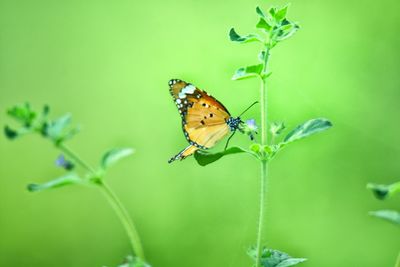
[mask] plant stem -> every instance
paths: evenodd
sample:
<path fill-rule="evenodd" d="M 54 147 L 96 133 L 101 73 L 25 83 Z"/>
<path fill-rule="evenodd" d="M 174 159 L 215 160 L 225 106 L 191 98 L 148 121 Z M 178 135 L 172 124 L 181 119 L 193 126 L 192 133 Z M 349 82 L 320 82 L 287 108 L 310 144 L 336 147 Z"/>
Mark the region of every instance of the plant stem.
<path fill-rule="evenodd" d="M 118 198 L 108 185 L 104 181 L 100 181 L 99 185 L 101 189 L 106 196 L 110 204 L 113 208 L 118 217 L 123 225 L 126 231 L 130 241 L 133 250 L 136 255 L 143 260 L 145 260 L 145 258 L 143 250 L 139 236 L 135 226 L 128 213 L 126 209 Z"/>
<path fill-rule="evenodd" d="M 99 189 L 103 192 L 111 206 L 117 215 L 120 221 L 124 227 L 128 236 L 131 246 L 133 254 L 139 257 L 145 262 L 145 257 L 139 236 L 135 226 L 126 209 L 122 203 L 108 185 L 101 179 L 95 182 L 101 188 Z M 98 175 L 94 168 L 93 168 L 83 160 L 74 152 L 62 143 L 57 145 L 58 148 L 72 159 L 78 164 L 89 172 L 94 176 Z"/>
<path fill-rule="evenodd" d="M 262 159 L 261 162 L 260 192 L 260 200 L 258 228 L 257 234 L 256 255 L 256 267 L 259 267 L 261 263 L 263 234 L 263 229 L 265 213 L 266 203 L 267 188 L 268 172 L 268 163 L 266 159 Z M 265 55 L 262 74 L 261 79 L 260 96 L 261 110 L 261 145 L 264 146 L 268 144 L 268 138 L 267 131 L 268 133 L 267 121 L 268 117 L 267 110 L 267 95 L 266 78 L 264 74 L 268 73 L 267 72 L 267 66 L 270 53 L 269 52 L 269 48 L 267 45 L 265 48 Z"/>
<path fill-rule="evenodd" d="M 397 258 L 395 267 L 400 267 L 400 252 Z"/>

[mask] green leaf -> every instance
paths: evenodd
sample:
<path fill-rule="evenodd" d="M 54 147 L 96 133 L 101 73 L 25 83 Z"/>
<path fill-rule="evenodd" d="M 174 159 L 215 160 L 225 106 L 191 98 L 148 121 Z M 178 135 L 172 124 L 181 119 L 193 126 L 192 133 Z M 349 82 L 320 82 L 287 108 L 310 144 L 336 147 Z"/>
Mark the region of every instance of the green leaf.
<path fill-rule="evenodd" d="M 230 32 L 229 33 L 230 40 L 235 42 L 244 43 L 255 42 L 253 41 L 263 42 L 259 36 L 255 34 L 250 34 L 243 36 L 241 36 L 235 32 L 234 28 L 231 28 Z"/>
<path fill-rule="evenodd" d="M 264 13 L 261 9 L 261 8 L 257 6 L 256 8 L 256 12 L 260 17 L 265 18 L 266 17 Z"/>
<path fill-rule="evenodd" d="M 377 210 L 379 211 L 373 211 L 368 213 L 371 215 L 380 218 L 395 224 L 398 225 L 400 225 L 400 214 L 398 211 L 390 210 Z"/>
<path fill-rule="evenodd" d="M 34 119 L 36 118 L 36 114 L 35 112 L 31 110 L 29 103 L 24 104 L 26 105 L 20 106 L 15 106 L 8 110 L 7 114 L 16 120 L 20 122 L 26 127 L 30 127 L 33 123 Z"/>
<path fill-rule="evenodd" d="M 249 148 L 250 150 L 256 153 L 259 153 L 260 152 L 262 148 L 261 144 L 255 143 L 254 143 L 250 145 Z"/>
<path fill-rule="evenodd" d="M 300 27 L 296 24 L 292 23 L 288 24 L 287 24 L 279 28 L 276 34 L 275 40 L 279 42 L 289 38 L 295 33 L 296 33 L 299 28 Z"/>
<path fill-rule="evenodd" d="M 269 32 L 272 28 L 272 26 L 268 24 L 268 23 L 264 18 L 260 18 L 258 23 L 256 25 L 257 28 L 263 29 L 267 32 Z"/>
<path fill-rule="evenodd" d="M 261 266 L 264 267 L 287 267 L 296 265 L 302 262 L 306 261 L 306 259 L 304 258 L 294 258 L 290 256 L 286 253 L 276 250 L 264 248 L 262 252 L 261 259 Z M 249 255 L 255 262 L 256 258 L 256 250 L 255 248 L 251 248 L 248 252 Z"/>
<path fill-rule="evenodd" d="M 78 175 L 74 173 L 70 173 L 66 175 L 47 182 L 42 184 L 29 184 L 27 187 L 29 191 L 33 192 L 46 190 L 47 189 L 56 188 L 68 185 L 75 184 L 83 182 L 82 181 Z"/>
<path fill-rule="evenodd" d="M 328 120 L 323 118 L 316 118 L 318 119 L 313 119 L 306 122 L 298 126 L 287 135 L 284 139 L 284 143 L 290 143 L 294 141 L 302 139 L 319 132 L 321 132 L 328 129 L 332 127 L 332 123 Z"/>
<path fill-rule="evenodd" d="M 232 147 L 230 148 L 225 150 L 221 152 L 215 153 L 213 153 L 205 151 L 197 151 L 194 155 L 195 158 L 199 165 L 204 166 L 205 166 L 214 162 L 227 155 L 240 153 L 247 152 L 247 151 L 239 147 Z"/>
<path fill-rule="evenodd" d="M 4 132 L 6 137 L 11 140 L 12 140 L 18 137 L 18 132 L 12 129 L 8 126 L 6 125 L 4 128 Z"/>
<path fill-rule="evenodd" d="M 273 136 L 277 136 L 281 134 L 286 128 L 285 124 L 282 122 L 273 122 L 270 127 L 270 131 Z"/>
<path fill-rule="evenodd" d="M 135 151 L 131 148 L 115 148 L 105 153 L 101 161 L 101 165 L 103 169 L 107 169 L 109 167 L 113 165 L 124 158 L 125 158 L 133 154 L 134 152 Z"/>
<path fill-rule="evenodd" d="M 278 11 L 276 12 L 275 17 L 275 18 L 278 22 L 283 20 L 286 17 L 289 6 L 290 5 L 287 5 L 285 6 Z"/>
<path fill-rule="evenodd" d="M 276 14 L 277 9 L 274 7 L 270 7 L 270 9 L 268 11 L 269 15 L 270 14 L 274 19 Z"/>
<path fill-rule="evenodd" d="M 63 138 L 66 133 L 66 129 L 70 126 L 71 122 L 71 114 L 68 113 L 61 117 L 51 122 L 46 125 L 45 134 L 52 139 L 57 142 L 61 142 Z"/>
<path fill-rule="evenodd" d="M 239 68 L 235 73 L 232 78 L 232 80 L 241 80 L 245 79 L 259 76 L 262 72 L 263 68 L 263 64 L 259 64 L 255 65 Z"/>
<path fill-rule="evenodd" d="M 386 199 L 392 196 L 397 193 L 400 193 L 400 182 L 398 182 L 388 185 L 386 185 L 370 183 L 367 186 L 367 188 L 371 190 L 374 194 L 376 198 L 381 199 L 381 200 Z"/>

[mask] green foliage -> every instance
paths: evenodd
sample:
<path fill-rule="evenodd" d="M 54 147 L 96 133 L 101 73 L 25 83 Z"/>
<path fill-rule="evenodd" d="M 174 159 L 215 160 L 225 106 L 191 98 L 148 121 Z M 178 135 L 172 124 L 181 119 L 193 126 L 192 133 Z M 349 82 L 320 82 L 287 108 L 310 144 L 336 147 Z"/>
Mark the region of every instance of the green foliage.
<path fill-rule="evenodd" d="M 276 250 L 271 249 L 263 248 L 260 261 L 262 267 L 287 267 L 296 265 L 302 262 L 306 261 L 306 259 L 304 258 L 294 258 L 283 252 Z M 249 256 L 255 261 L 256 261 L 256 256 L 257 252 L 255 248 L 251 248 L 248 252 Z"/>
<path fill-rule="evenodd" d="M 29 184 L 27 187 L 28 190 L 32 192 L 42 191 L 48 189 L 56 188 L 65 186 L 69 185 L 82 183 L 82 180 L 77 174 L 73 173 L 69 173 L 65 175 L 42 184 Z"/>
<path fill-rule="evenodd" d="M 400 214 L 398 211 L 390 210 L 380 210 L 376 211 L 372 211 L 368 213 L 371 215 L 380 218 L 395 224 L 400 226 Z"/>
<path fill-rule="evenodd" d="M 255 65 L 239 68 L 235 73 L 232 78 L 232 80 L 241 80 L 250 78 L 255 77 L 257 77 L 261 75 L 263 70 L 263 64 L 258 64 L 256 65 Z"/>
<path fill-rule="evenodd" d="M 285 122 L 275 122 L 270 125 L 270 132 L 272 135 L 273 136 L 279 136 L 286 128 L 285 124 L 283 123 Z"/>
<path fill-rule="evenodd" d="M 98 171 L 93 169 L 86 164 L 66 147 L 64 143 L 75 136 L 79 131 L 79 127 L 73 127 L 71 123 L 72 117 L 70 113 L 65 114 L 53 120 L 49 118 L 50 109 L 46 104 L 43 108 L 41 112 L 37 112 L 33 111 L 28 103 L 21 105 L 17 105 L 11 108 L 7 112 L 8 115 L 19 123 L 20 127 L 15 130 L 6 125 L 4 129 L 5 136 L 9 139 L 15 139 L 29 133 L 36 133 L 47 139 L 51 140 L 53 144 L 64 152 L 68 157 L 68 161 L 62 154 L 56 161 L 57 165 L 69 171 L 75 166 L 71 161 L 84 167 L 88 172 L 82 175 L 81 178 L 75 174 L 68 173 L 64 176 L 52 180 L 43 184 L 32 184 L 28 185 L 28 191 L 41 191 L 47 189 L 55 188 L 67 185 L 83 183 L 88 184 L 87 182 L 94 184 L 100 184 L 103 178 L 105 170 L 116 163 L 120 160 L 132 154 L 133 148 L 117 148 L 109 150 L 102 158 Z"/>
<path fill-rule="evenodd" d="M 371 190 L 374 193 L 375 197 L 382 200 L 391 197 L 397 193 L 400 193 L 400 182 L 398 182 L 388 185 L 386 185 L 370 183 L 367 186 L 367 188 Z"/>
<path fill-rule="evenodd" d="M 197 151 L 194 155 L 195 158 L 199 165 L 204 166 L 205 166 L 214 162 L 227 155 L 240 153 L 247 152 L 247 151 L 239 147 L 232 147 L 230 148 L 225 150 L 221 152 L 215 153 L 213 153 L 205 151 Z"/>
<path fill-rule="evenodd" d="M 240 36 L 235 30 L 236 29 L 232 28 L 231 29 L 229 33 L 230 40 L 235 42 L 242 43 L 246 43 L 258 41 L 259 42 L 263 42 L 257 34 L 249 34 L 244 36 Z"/>
<path fill-rule="evenodd" d="M 300 125 L 299 125 L 287 135 L 284 139 L 284 143 L 287 144 L 307 137 L 311 135 L 328 129 L 332 127 L 332 123 L 328 120 L 323 118 L 317 118 L 319 119 L 314 119 L 307 121 Z"/>
<path fill-rule="evenodd" d="M 125 158 L 133 154 L 134 152 L 135 151 L 131 148 L 115 148 L 105 153 L 101 161 L 101 167 L 104 169 L 106 169 L 113 165 L 124 158 Z"/>

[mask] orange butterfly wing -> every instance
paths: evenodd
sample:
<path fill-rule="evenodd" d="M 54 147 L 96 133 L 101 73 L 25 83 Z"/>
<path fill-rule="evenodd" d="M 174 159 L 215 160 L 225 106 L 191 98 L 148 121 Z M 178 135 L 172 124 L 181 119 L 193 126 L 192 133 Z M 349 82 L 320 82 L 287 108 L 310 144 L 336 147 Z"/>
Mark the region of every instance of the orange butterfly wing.
<path fill-rule="evenodd" d="M 177 159 L 182 159 L 192 154 L 199 149 L 207 149 L 212 147 L 230 132 L 230 129 L 227 123 L 227 121 L 230 117 L 228 110 L 217 100 L 203 91 L 190 84 L 180 80 L 170 80 L 170 91 L 177 106 L 182 119 L 182 125 L 185 136 L 191 145 L 171 159 L 170 162 Z"/>

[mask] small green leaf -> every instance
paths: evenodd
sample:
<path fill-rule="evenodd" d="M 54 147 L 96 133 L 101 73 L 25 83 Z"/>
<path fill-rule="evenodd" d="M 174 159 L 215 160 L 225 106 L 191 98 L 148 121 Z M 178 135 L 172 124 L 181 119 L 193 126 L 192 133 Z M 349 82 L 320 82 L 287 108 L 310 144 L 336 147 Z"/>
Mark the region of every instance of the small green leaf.
<path fill-rule="evenodd" d="M 262 72 L 263 68 L 263 64 L 259 64 L 255 65 L 239 68 L 235 73 L 232 78 L 232 80 L 240 80 L 255 77 L 259 76 Z"/>
<path fill-rule="evenodd" d="M 259 153 L 261 150 L 261 145 L 257 143 L 254 143 L 250 145 L 249 148 L 250 150 L 256 153 Z"/>
<path fill-rule="evenodd" d="M 270 127 L 270 131 L 273 136 L 277 136 L 281 134 L 286 128 L 285 124 L 282 122 L 273 122 Z"/>
<path fill-rule="evenodd" d="M 367 186 L 367 188 L 371 190 L 374 194 L 376 198 L 381 199 L 381 200 L 386 199 L 392 196 L 397 193 L 400 193 L 400 182 L 398 182 L 388 185 L 386 185 L 370 183 Z"/>
<path fill-rule="evenodd" d="M 82 181 L 78 175 L 74 173 L 70 173 L 66 175 L 47 182 L 42 184 L 29 184 L 27 187 L 29 191 L 33 192 L 46 190 L 47 189 L 56 188 L 68 185 L 75 184 L 83 182 Z"/>
<path fill-rule="evenodd" d="M 268 11 L 269 14 L 274 18 L 275 18 L 276 12 L 277 11 L 275 7 L 271 7 Z"/>
<path fill-rule="evenodd" d="M 272 28 L 272 26 L 268 24 L 268 23 L 264 18 L 260 18 L 258 23 L 256 25 L 257 28 L 263 29 L 267 32 L 269 32 Z"/>
<path fill-rule="evenodd" d="M 18 132 L 12 129 L 8 126 L 6 125 L 4 128 L 4 132 L 6 137 L 11 140 L 12 140 L 18 137 Z"/>
<path fill-rule="evenodd" d="M 45 134 L 45 135 L 49 137 L 56 142 L 60 142 L 63 138 L 66 133 L 66 129 L 70 126 L 71 122 L 71 114 L 68 113 L 61 117 L 60 117 L 46 125 Z"/>
<path fill-rule="evenodd" d="M 204 166 L 205 166 L 214 162 L 227 155 L 240 153 L 247 152 L 247 151 L 239 147 L 232 147 L 230 148 L 225 150 L 221 152 L 215 153 L 213 153 L 205 151 L 197 151 L 194 155 L 195 158 L 199 165 Z"/>
<path fill-rule="evenodd" d="M 296 265 L 302 262 L 306 261 L 306 259 L 304 258 L 294 258 L 283 252 L 276 250 L 264 248 L 262 252 L 261 259 L 261 266 L 264 267 L 287 267 Z M 255 248 L 251 248 L 248 252 L 249 255 L 255 262 L 256 258 L 256 250 Z"/>
<path fill-rule="evenodd" d="M 105 153 L 101 161 L 101 165 L 103 169 L 107 169 L 109 167 L 113 165 L 124 158 L 125 158 L 133 154 L 134 152 L 135 151 L 131 148 L 115 148 Z"/>
<path fill-rule="evenodd" d="M 321 132 L 328 129 L 332 127 L 332 123 L 328 120 L 323 118 L 317 118 L 319 119 L 314 119 L 307 121 L 304 123 L 298 126 L 287 135 L 284 139 L 284 141 L 286 144 L 297 140 L 302 139 L 316 133 Z"/>
<path fill-rule="evenodd" d="M 264 13 L 261 9 L 261 8 L 257 6 L 256 8 L 256 12 L 260 17 L 265 18 L 266 17 Z"/>
<path fill-rule="evenodd" d="M 278 11 L 277 12 L 275 15 L 275 18 L 278 22 L 283 20 L 286 17 L 289 6 L 290 5 L 287 5 L 285 6 Z"/>
<path fill-rule="evenodd" d="M 36 118 L 36 114 L 35 112 L 31 110 L 29 103 L 25 103 L 25 105 L 21 106 L 15 106 L 8 110 L 7 114 L 16 120 L 20 122 L 26 127 L 30 127 L 33 123 L 34 119 Z"/>
<path fill-rule="evenodd" d="M 229 33 L 230 40 L 235 42 L 244 43 L 252 42 L 256 41 L 263 42 L 259 36 L 255 34 L 250 34 L 243 36 L 241 36 L 235 32 L 234 28 L 231 28 L 230 32 Z"/>
<path fill-rule="evenodd" d="M 279 28 L 276 34 L 275 40 L 279 42 L 289 38 L 295 33 L 296 33 L 299 28 L 298 24 L 290 23 Z"/>
<path fill-rule="evenodd" d="M 371 215 L 380 218 L 395 224 L 398 225 L 400 225 L 400 214 L 398 211 L 390 210 L 377 210 L 379 211 L 373 211 L 368 213 Z"/>

